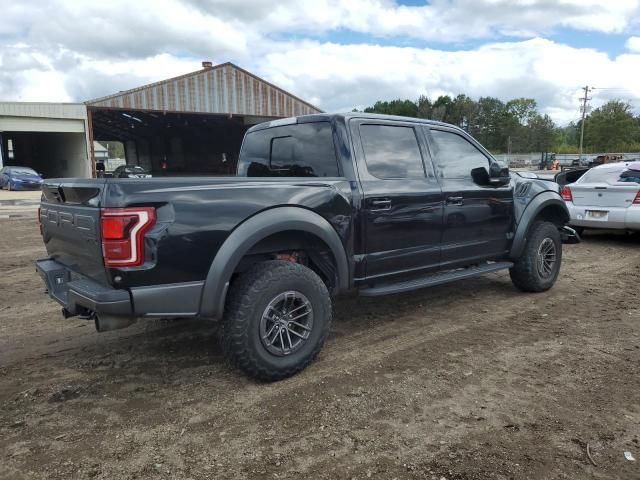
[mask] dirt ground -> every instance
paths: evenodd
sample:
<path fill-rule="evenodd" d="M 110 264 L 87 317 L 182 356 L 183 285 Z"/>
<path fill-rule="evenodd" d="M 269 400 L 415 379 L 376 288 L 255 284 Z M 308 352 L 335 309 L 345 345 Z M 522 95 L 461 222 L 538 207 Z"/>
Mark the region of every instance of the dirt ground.
<path fill-rule="evenodd" d="M 640 238 L 609 234 L 589 234 L 581 245 L 567 246 L 560 281 L 550 292 L 534 295 L 517 292 L 504 274 L 381 299 L 347 298 L 337 302 L 333 331 L 315 364 L 294 378 L 270 385 L 249 380 L 223 362 L 213 326 L 198 321 L 140 323 L 126 330 L 97 334 L 90 323 L 77 319 L 62 320 L 57 304 L 47 298 L 32 262 L 44 253 L 34 220 L 0 219 L 0 479 L 185 479 L 266 478 L 499 479 L 640 479 L 640 303 Z M 630 451 L 638 461 L 625 460 L 624 451 Z M 595 465 L 587 457 L 587 444 Z"/>

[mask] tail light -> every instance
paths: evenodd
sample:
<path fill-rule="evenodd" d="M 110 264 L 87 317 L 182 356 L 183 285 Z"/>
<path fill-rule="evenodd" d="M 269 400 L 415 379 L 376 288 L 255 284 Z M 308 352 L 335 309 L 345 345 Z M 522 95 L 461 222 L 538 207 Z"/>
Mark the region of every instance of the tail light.
<path fill-rule="evenodd" d="M 568 202 L 572 202 L 573 201 L 571 189 L 567 186 L 566 185 L 562 187 L 561 191 L 561 195 L 564 201 Z"/>
<path fill-rule="evenodd" d="M 632 203 L 632 204 L 636 205 L 640 205 L 640 192 L 639 190 L 635 197 Z"/>
<path fill-rule="evenodd" d="M 140 266 L 144 261 L 144 234 L 155 224 L 156 216 L 154 207 L 135 207 L 133 208 L 111 208 L 101 209 L 101 215 L 100 219 L 103 257 L 105 266 L 111 267 Z"/>

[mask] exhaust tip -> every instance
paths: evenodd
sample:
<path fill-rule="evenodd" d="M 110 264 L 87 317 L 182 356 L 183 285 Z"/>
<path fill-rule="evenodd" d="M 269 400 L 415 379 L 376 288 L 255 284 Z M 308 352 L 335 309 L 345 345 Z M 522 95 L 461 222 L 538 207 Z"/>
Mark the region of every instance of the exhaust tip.
<path fill-rule="evenodd" d="M 134 317 L 124 317 L 105 315 L 96 315 L 95 320 L 95 327 L 97 332 L 104 332 L 116 330 L 125 328 L 131 325 L 138 320 Z"/>

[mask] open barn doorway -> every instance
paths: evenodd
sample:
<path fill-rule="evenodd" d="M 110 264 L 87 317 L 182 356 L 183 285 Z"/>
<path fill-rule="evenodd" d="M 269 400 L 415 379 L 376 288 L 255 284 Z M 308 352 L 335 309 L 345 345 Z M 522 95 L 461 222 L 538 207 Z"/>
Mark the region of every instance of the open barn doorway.
<path fill-rule="evenodd" d="M 129 110 L 100 108 L 90 108 L 88 112 L 92 128 L 93 140 L 101 142 L 123 142 L 126 164 L 141 166 L 156 176 L 201 175 L 216 176 L 234 174 L 241 145 L 244 134 L 249 127 L 243 117 L 238 116 Z"/>

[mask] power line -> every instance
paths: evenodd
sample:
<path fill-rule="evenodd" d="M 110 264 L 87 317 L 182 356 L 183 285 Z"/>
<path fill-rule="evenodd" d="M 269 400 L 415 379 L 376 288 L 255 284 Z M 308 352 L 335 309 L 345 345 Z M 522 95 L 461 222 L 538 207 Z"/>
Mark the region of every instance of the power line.
<path fill-rule="evenodd" d="M 632 89 L 625 87 L 591 87 L 592 90 L 622 90 L 633 91 Z"/>

